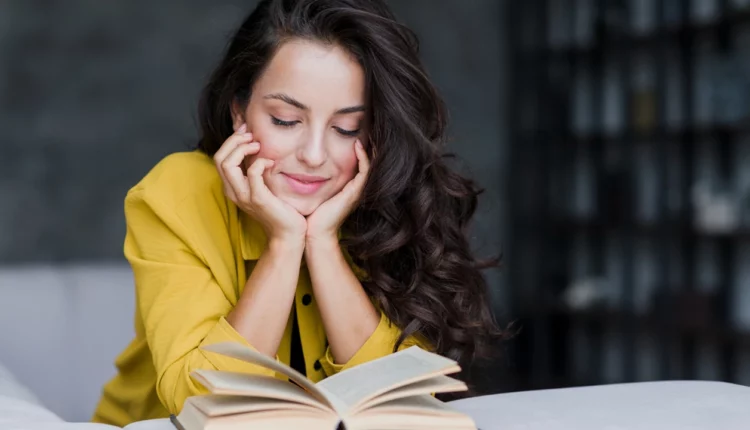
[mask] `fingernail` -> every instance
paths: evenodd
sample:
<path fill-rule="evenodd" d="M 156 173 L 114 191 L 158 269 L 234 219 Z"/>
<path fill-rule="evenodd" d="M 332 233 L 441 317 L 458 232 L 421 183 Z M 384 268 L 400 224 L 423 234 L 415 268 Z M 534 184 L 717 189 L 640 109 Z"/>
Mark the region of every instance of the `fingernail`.
<path fill-rule="evenodd" d="M 356 140 L 356 144 L 359 148 L 363 148 L 363 146 L 362 142 L 358 139 Z"/>
<path fill-rule="evenodd" d="M 247 124 L 245 123 L 243 123 L 239 128 L 237 131 L 240 133 L 244 133 L 245 132 L 247 128 Z"/>

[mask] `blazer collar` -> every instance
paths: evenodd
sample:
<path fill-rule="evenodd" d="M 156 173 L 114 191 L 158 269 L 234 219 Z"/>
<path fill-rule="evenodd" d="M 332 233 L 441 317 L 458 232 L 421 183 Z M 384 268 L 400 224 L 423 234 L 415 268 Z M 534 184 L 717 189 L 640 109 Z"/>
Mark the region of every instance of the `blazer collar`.
<path fill-rule="evenodd" d="M 264 230 L 261 224 L 246 213 L 240 210 L 240 225 L 241 229 L 240 233 L 241 249 L 242 256 L 244 260 L 258 260 L 264 251 L 267 245 L 267 238 Z"/>

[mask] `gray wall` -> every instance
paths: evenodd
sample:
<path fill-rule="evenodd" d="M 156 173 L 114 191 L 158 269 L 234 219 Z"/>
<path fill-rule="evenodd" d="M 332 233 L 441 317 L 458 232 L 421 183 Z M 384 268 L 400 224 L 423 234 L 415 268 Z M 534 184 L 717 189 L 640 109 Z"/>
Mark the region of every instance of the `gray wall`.
<path fill-rule="evenodd" d="M 225 34 L 238 21 L 241 2 L 198 0 L 176 2 L 72 0 L 66 1 L 6 0 L 0 3 L 0 146 L 0 261 L 7 263 L 21 262 L 120 259 L 124 227 L 122 204 L 125 193 L 161 156 L 192 144 L 196 136 L 193 115 L 199 88 L 222 46 Z"/>
<path fill-rule="evenodd" d="M 120 260 L 124 226 L 121 204 L 126 191 L 166 153 L 187 148 L 196 141 L 195 109 L 198 92 L 228 36 L 255 1 L 206 0 L 102 2 L 98 0 L 43 1 L 39 0 L 7 0 L 0 2 L 0 218 L 0 263 Z M 486 254 L 501 252 L 506 202 L 503 173 L 505 156 L 504 71 L 501 12 L 504 2 L 493 0 L 392 0 L 395 13 L 421 37 L 423 57 L 429 70 L 445 98 L 452 114 L 451 148 L 465 160 L 468 169 L 486 189 L 476 225 L 476 245 Z M 491 274 L 494 286 L 500 283 L 499 273 Z"/>

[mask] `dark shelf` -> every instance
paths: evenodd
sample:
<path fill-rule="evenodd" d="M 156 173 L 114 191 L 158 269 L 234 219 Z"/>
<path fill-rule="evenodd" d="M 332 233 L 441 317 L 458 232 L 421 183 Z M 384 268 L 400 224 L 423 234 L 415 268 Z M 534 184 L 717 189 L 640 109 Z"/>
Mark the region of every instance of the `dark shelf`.
<path fill-rule="evenodd" d="M 614 330 L 633 330 L 639 333 L 671 338 L 677 340 L 692 338 L 704 342 L 712 342 L 718 344 L 730 344 L 744 348 L 750 348 L 750 330 L 744 330 L 717 323 L 701 323 L 696 321 L 688 325 L 672 322 L 657 314 L 636 314 L 622 311 L 617 309 L 599 308 L 587 310 L 574 310 L 561 306 L 549 306 L 547 307 L 535 307 L 529 314 L 529 318 L 535 319 L 555 317 L 566 318 L 579 323 L 599 325 L 603 328 Z"/>
<path fill-rule="evenodd" d="M 750 240 L 750 227 L 746 226 L 732 231 L 720 232 L 701 231 L 689 223 L 679 220 L 666 220 L 661 222 L 645 223 L 614 223 L 596 219 L 586 219 L 566 218 L 552 221 L 549 225 L 552 234 L 561 234 L 584 231 L 599 234 L 618 232 L 644 236 L 652 236 L 656 237 L 668 235 L 675 236 L 693 236 L 697 238 L 729 239 Z"/>
<path fill-rule="evenodd" d="M 750 118 L 749 120 L 732 124 L 720 124 L 709 126 L 701 126 L 678 129 L 655 130 L 642 131 L 634 130 L 629 132 L 576 134 L 568 130 L 540 135 L 538 131 L 533 131 L 523 137 L 529 139 L 553 139 L 557 141 L 577 143 L 594 146 L 606 143 L 626 144 L 655 143 L 661 141 L 675 142 L 692 140 L 697 141 L 730 137 L 743 134 L 750 134 Z"/>
<path fill-rule="evenodd" d="M 551 23 L 571 31 L 577 23 L 576 8 L 550 10 L 546 1 L 508 2 L 516 13 L 508 24 L 512 59 L 509 125 L 513 144 L 510 149 L 510 177 L 520 181 L 511 185 L 511 248 L 516 250 L 514 264 L 508 265 L 514 314 L 524 328 L 515 349 L 524 371 L 519 380 L 537 387 L 578 385 L 573 369 L 586 365 L 586 376 L 594 383 L 610 383 L 605 373 L 606 341 L 615 335 L 624 347 L 617 353 L 623 381 L 635 381 L 641 365 L 637 348 L 638 339 L 655 339 L 658 378 L 696 379 L 705 364 L 698 355 L 701 345 L 717 345 L 717 358 L 710 363 L 723 381 L 738 382 L 739 350 L 750 350 L 750 330 L 737 329 L 725 316 L 737 293 L 740 243 L 750 240 L 750 225 L 729 231 L 703 230 L 691 205 L 694 187 L 709 168 L 721 185 L 734 186 L 744 165 L 734 161 L 745 153 L 750 140 L 750 117 L 742 106 L 721 105 L 739 121 L 698 124 L 697 115 L 709 96 L 701 92 L 702 67 L 714 64 L 702 57 L 704 48 L 710 50 L 722 67 L 744 55 L 737 31 L 750 28 L 750 8 L 731 10 L 728 1 L 720 1 L 714 21 L 685 19 L 682 23 L 669 23 L 661 1 L 652 4 L 655 27 L 648 33 L 635 33 L 630 24 L 633 12 L 630 2 L 600 2 L 589 11 L 594 24 L 591 46 L 527 46 L 527 41 L 549 41 Z M 617 302 L 608 304 L 616 309 L 595 308 L 580 312 L 547 303 L 558 304 L 561 291 L 577 276 L 606 277 L 612 256 L 619 264 Z M 650 281 L 657 284 L 648 315 L 633 313 L 643 280 L 639 277 L 642 238 L 652 241 Z M 639 179 L 647 180 L 661 220 L 647 223 L 635 219 L 634 205 L 641 190 Z M 591 182 L 592 218 L 577 219 L 570 209 L 581 180 Z M 701 287 L 696 271 L 707 256 L 698 249 L 707 238 L 713 242 L 711 259 L 718 265 L 710 289 Z M 581 322 L 586 344 L 568 345 L 568 333 Z M 620 128 L 612 132 L 606 107 L 619 104 Z M 585 267 L 580 267 L 570 254 L 580 239 L 585 245 Z M 691 16 L 691 1 L 672 3 L 680 17 Z M 721 91 L 745 91 L 745 84 L 729 80 Z M 572 129 L 580 114 L 585 115 L 590 132 Z M 617 256 L 608 255 L 608 239 L 618 238 Z M 684 206 L 678 213 L 670 208 L 671 197 L 678 197 Z M 703 160 L 705 145 L 710 146 L 710 160 Z M 612 85 L 616 85 L 622 97 L 612 95 Z M 528 302 L 527 291 L 534 291 L 534 302 Z M 587 104 L 586 112 L 578 112 L 579 103 Z M 672 366 L 676 353 L 682 366 Z M 576 83 L 585 77 L 585 91 Z M 680 124 L 668 120 L 678 113 Z M 676 273 L 683 283 L 673 286 Z"/>
<path fill-rule="evenodd" d="M 568 375 L 553 376 L 549 378 L 545 378 L 544 382 L 535 381 L 532 375 L 522 372 L 517 371 L 503 376 L 504 380 L 503 383 L 507 388 L 501 392 L 527 391 L 575 387 L 580 387 L 597 385 L 601 385 L 601 381 L 593 378 L 585 379 L 578 378 Z"/>
<path fill-rule="evenodd" d="M 574 61 L 578 59 L 601 56 L 612 50 L 640 50 L 658 47 L 661 43 L 674 44 L 688 37 L 699 37 L 709 34 L 717 34 L 721 32 L 729 32 L 738 27 L 750 24 L 750 8 L 730 12 L 727 16 L 705 22 L 690 22 L 678 24 L 668 25 L 663 28 L 655 28 L 647 33 L 639 34 L 606 34 L 605 42 L 588 46 L 573 46 L 561 48 L 549 47 L 542 51 L 542 55 L 548 58 L 570 61 Z"/>

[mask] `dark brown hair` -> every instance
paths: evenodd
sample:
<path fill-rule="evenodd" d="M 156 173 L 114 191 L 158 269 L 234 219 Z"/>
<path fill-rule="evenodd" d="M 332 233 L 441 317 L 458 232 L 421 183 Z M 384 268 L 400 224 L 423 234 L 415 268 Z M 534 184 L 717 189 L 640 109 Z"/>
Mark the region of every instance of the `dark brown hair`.
<path fill-rule="evenodd" d="M 472 255 L 467 238 L 467 226 L 476 209 L 479 191 L 474 182 L 449 169 L 443 149 L 446 117 L 444 104 L 427 76 L 419 58 L 417 38 L 409 29 L 398 23 L 383 0 L 263 0 L 247 18 L 233 37 L 224 56 L 204 90 L 199 110 L 202 133 L 198 148 L 212 156 L 232 132 L 230 107 L 234 101 L 245 107 L 249 99 L 251 88 L 282 43 L 298 38 L 342 46 L 358 60 L 365 72 L 370 130 L 367 150 L 372 159 L 371 171 L 360 206 L 348 217 L 343 227 L 347 237 L 344 244 L 356 263 L 370 275 L 362 284 L 384 312 L 403 332 L 396 349 L 408 335 L 417 334 L 427 339 L 439 354 L 464 362 L 484 353 L 496 338 L 504 335 L 493 320 L 486 281 L 479 270 L 496 265 L 496 261 L 479 261 Z"/>

